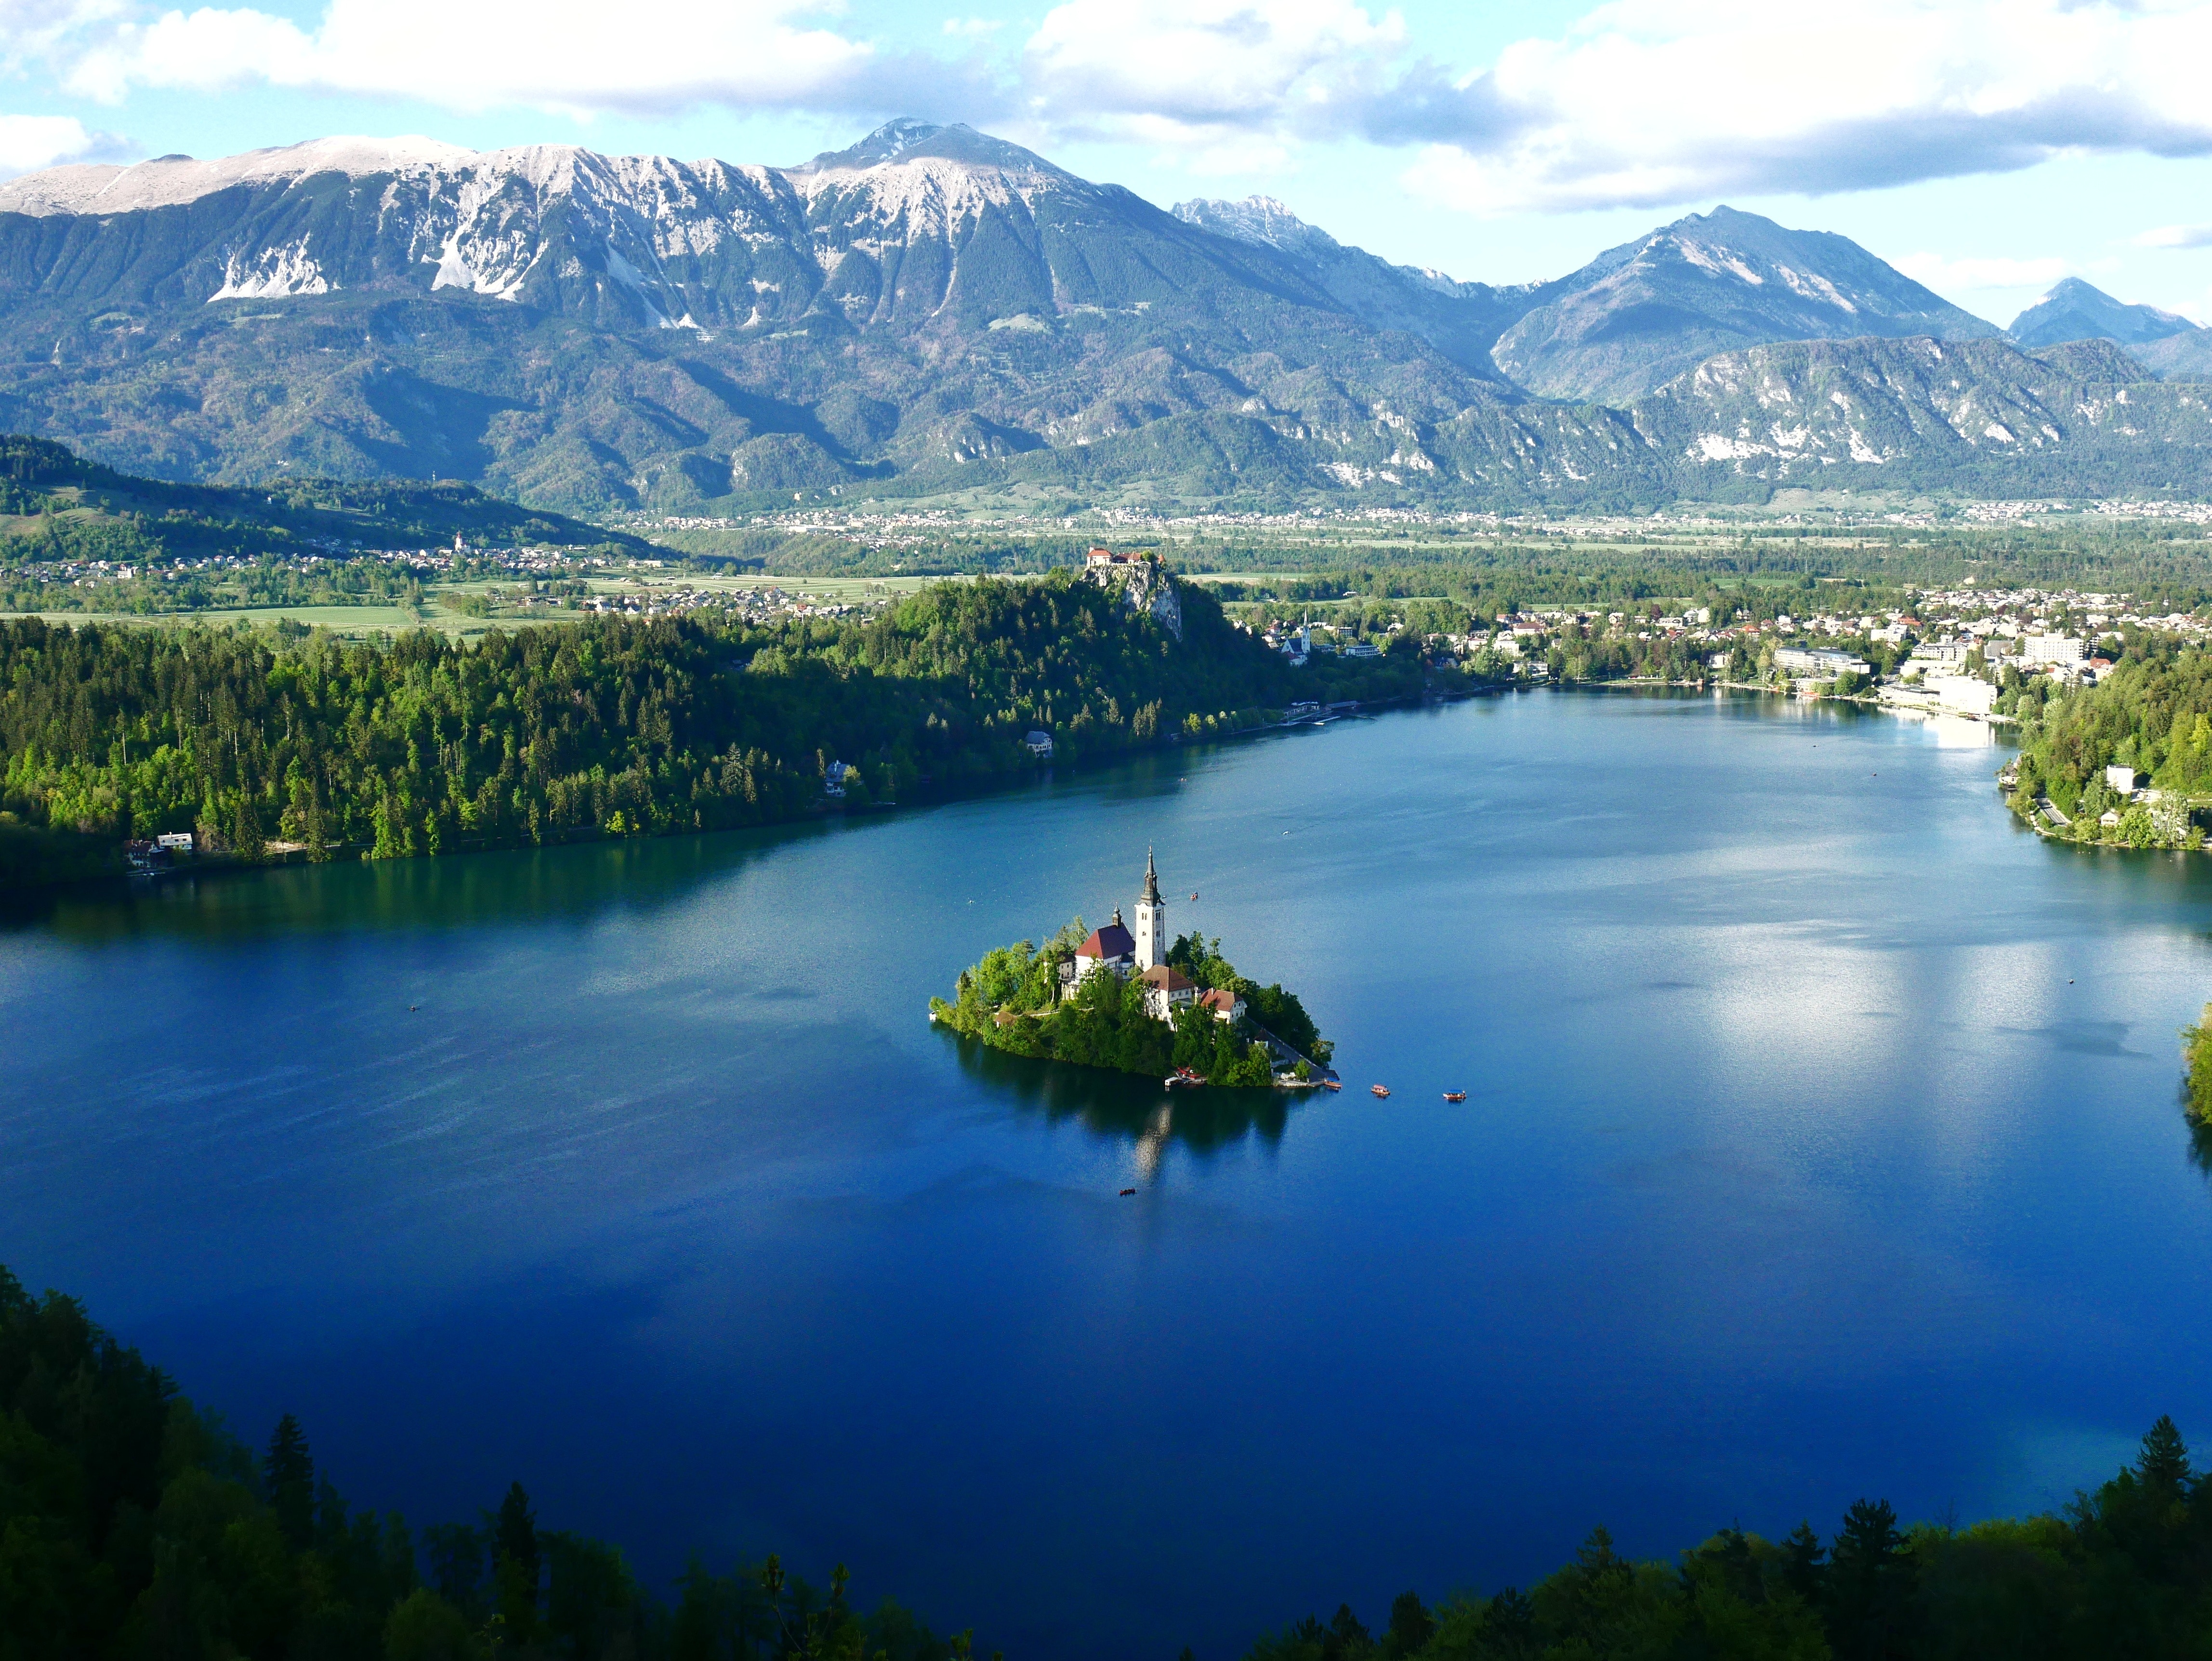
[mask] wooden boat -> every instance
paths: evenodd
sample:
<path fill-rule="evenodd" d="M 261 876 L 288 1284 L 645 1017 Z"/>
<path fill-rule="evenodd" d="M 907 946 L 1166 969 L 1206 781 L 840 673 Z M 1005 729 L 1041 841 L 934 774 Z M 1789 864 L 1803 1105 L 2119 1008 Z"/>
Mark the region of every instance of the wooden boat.
<path fill-rule="evenodd" d="M 1164 1085 L 1167 1089 L 1197 1087 L 1204 1085 L 1206 1081 L 1202 1075 L 1187 1067 L 1176 1069 L 1164 1079 Z"/>
<path fill-rule="evenodd" d="M 1390 1092 L 1387 1086 L 1379 1084 L 1370 1086 L 1371 1093 L 1377 1098 L 1388 1098 Z"/>
<path fill-rule="evenodd" d="M 1467 1092 L 1463 1091 L 1449 1091 L 1443 1093 L 1444 1101 L 1456 1103 L 1464 1102 L 1467 1098 Z"/>
<path fill-rule="evenodd" d="M 1341 1086 L 1340 1082 L 1334 1080 L 1322 1080 L 1325 1088 L 1332 1092 L 1340 1092 Z"/>
<path fill-rule="evenodd" d="M 1133 1196 L 1138 1191 L 1133 1188 L 1125 1188 L 1120 1191 L 1120 1196 L 1124 1197 Z"/>

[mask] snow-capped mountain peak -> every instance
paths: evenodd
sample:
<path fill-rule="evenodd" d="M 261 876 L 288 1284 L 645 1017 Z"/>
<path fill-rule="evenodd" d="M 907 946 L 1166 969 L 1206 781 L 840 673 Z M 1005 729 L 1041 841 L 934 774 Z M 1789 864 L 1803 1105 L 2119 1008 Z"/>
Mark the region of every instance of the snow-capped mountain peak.
<path fill-rule="evenodd" d="M 337 173 L 356 177 L 453 170 L 474 160 L 477 153 L 420 135 L 381 139 L 343 135 L 209 161 L 170 155 L 129 165 L 76 164 L 33 173 L 0 186 L 0 211 L 35 215 L 110 213 L 180 205 L 235 186 L 290 183 L 317 173 Z"/>

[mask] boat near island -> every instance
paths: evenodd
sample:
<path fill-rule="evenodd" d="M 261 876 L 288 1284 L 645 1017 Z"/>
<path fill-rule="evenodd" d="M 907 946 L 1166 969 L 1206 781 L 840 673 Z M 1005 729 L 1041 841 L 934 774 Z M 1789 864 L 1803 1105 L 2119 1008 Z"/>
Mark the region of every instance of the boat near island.
<path fill-rule="evenodd" d="M 1467 1100 L 1467 1092 L 1463 1091 L 1448 1091 L 1443 1093 L 1443 1098 L 1446 1102 L 1462 1103 Z"/>
<path fill-rule="evenodd" d="M 1371 1093 L 1378 1098 L 1388 1098 L 1390 1092 L 1388 1087 L 1381 1084 L 1370 1085 Z"/>
<path fill-rule="evenodd" d="M 1164 1079 L 1164 1085 L 1167 1089 L 1199 1087 L 1206 1084 L 1206 1079 L 1189 1067 L 1180 1067 Z"/>

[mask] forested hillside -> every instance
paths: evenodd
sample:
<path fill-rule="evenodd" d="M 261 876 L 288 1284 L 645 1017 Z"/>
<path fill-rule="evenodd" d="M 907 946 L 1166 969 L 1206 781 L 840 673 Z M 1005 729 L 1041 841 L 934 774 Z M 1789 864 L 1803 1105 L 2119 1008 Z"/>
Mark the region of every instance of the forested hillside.
<path fill-rule="evenodd" d="M 853 806 L 1038 764 L 1023 740 L 1033 727 L 1053 733 L 1063 762 L 1247 727 L 1298 697 L 1404 696 L 1422 685 L 1417 654 L 1293 670 L 1194 588 L 1182 591 L 1181 640 L 1110 589 L 1065 571 L 1036 580 L 936 583 L 867 620 L 810 618 L 773 624 L 601 621 L 491 636 L 465 647 L 423 632 L 358 645 L 318 636 L 288 644 L 264 632 L 51 627 L 33 618 L 0 623 L 0 810 L 19 824 L 118 837 L 194 829 L 249 859 L 281 839 L 318 858 L 350 850 L 386 857 L 574 837 L 712 829 L 785 819 L 820 805 L 830 763 L 848 763 L 845 801 Z"/>
<path fill-rule="evenodd" d="M 674 1609 L 642 1585 L 618 1548 L 577 1533 L 540 1528 L 526 1488 L 514 1483 L 495 1512 L 412 1532 L 398 1513 L 355 1512 L 316 1461 L 302 1426 L 285 1415 L 258 1457 L 181 1394 L 165 1374 L 94 1324 L 76 1301 L 52 1293 L 35 1299 L 0 1265 L 0 1657 L 8 1661 L 270 1661 L 312 1656 L 321 1661 L 740 1661 L 798 1657 L 945 1661 L 969 1653 L 968 1639 L 940 1640 L 889 1601 L 864 1616 L 849 1598 L 842 1565 L 824 1592 L 786 1573 L 775 1559 L 718 1575 L 695 1561 L 678 1585 Z"/>
<path fill-rule="evenodd" d="M 2115 669 L 2096 684 L 2045 699 L 2039 691 L 2023 691 L 2016 705 L 2023 727 L 2014 806 L 2026 815 L 2045 796 L 2075 821 L 2080 835 L 2096 835 L 2096 822 L 2106 810 L 2128 806 L 2103 780 L 2106 766 L 2123 763 L 2149 776 L 2154 788 L 2193 802 L 2212 799 L 2212 653 L 2161 636 L 2145 636 L 2129 641 Z M 2141 843 L 2199 842 L 2184 812 L 2158 815 L 2139 806 L 2123 814 L 2122 829 Z"/>
<path fill-rule="evenodd" d="M 360 1661 L 947 1661 L 975 1652 L 968 1634 L 942 1640 L 895 1603 L 861 1615 L 842 1565 L 818 1591 L 770 1560 L 719 1575 L 695 1559 L 664 1603 L 613 1544 L 540 1525 L 521 1482 L 478 1518 L 412 1530 L 398 1513 L 355 1512 L 314 1459 L 307 1429 L 287 1414 L 257 1456 L 68 1297 L 33 1298 L 0 1267 L 0 1655 L 7 1661 L 273 1661 L 296 1656 Z M 1805 1524 L 1778 1544 L 1729 1526 L 1668 1564 L 1625 1558 L 1600 1528 L 1569 1564 L 1528 1589 L 1397 1597 L 1379 1634 L 1343 1605 L 1327 1624 L 1311 1616 L 1256 1643 L 1249 1661 L 1718 1661 L 2005 1658 L 2005 1661 L 2177 1661 L 2197 1656 L 2212 1617 L 2212 1486 L 2197 1477 L 2179 1433 L 2161 1418 L 2133 1465 L 2059 1514 L 1976 1524 L 1900 1526 L 1887 1502 L 1856 1502 L 1828 1542 Z"/>
<path fill-rule="evenodd" d="M 63 445 L 21 435 L 0 435 L 0 575 L 43 563 L 103 560 L 132 562 L 205 556 L 295 557 L 345 547 L 397 548 L 445 546 L 458 535 L 475 545 L 603 546 L 638 554 L 652 551 L 646 542 L 555 514 L 522 508 L 456 482 L 298 478 L 238 488 L 183 484 L 130 476 L 83 459 Z"/>
<path fill-rule="evenodd" d="M 1393 1603 L 1387 1628 L 1373 1635 L 1345 1605 L 1327 1625 L 1311 1616 L 1255 1646 L 1250 1661 L 2176 1661 L 2199 1655 L 2212 1615 L 2212 1486 L 2197 1477 L 2177 1427 L 2162 1417 L 2143 1439 L 2136 1463 L 2057 1513 L 1955 1527 L 1929 1523 L 1904 1528 L 1887 1501 L 1857 1500 L 1826 1543 L 1807 1523 L 1776 1543 L 1731 1525 L 1669 1562 L 1638 1561 L 1620 1555 L 1602 1527 L 1593 1531 L 1573 1561 L 1528 1590 L 1451 1596 L 1431 1609 L 1410 1591 Z"/>

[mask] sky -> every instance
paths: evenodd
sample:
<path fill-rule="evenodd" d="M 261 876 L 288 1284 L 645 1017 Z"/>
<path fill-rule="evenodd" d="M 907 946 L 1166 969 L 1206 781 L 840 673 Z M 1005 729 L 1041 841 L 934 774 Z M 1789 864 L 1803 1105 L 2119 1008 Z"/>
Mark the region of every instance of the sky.
<path fill-rule="evenodd" d="M 127 0 L 0 0 L 0 177 L 70 161 L 219 155 L 337 133 L 427 135 L 478 149 L 543 143 L 785 165 L 842 146 L 893 116 L 966 123 L 1027 145 L 1080 175 L 1122 184 L 1156 203 L 1265 193 L 1344 241 L 1461 277 L 1505 283 L 1556 277 L 1658 224 L 1722 204 L 1852 238 L 1956 303 L 2002 325 L 2063 276 L 2212 323 L 2212 0 L 1863 0 L 1848 6 L 1753 0 L 1363 5 L 1342 0 L 1077 0 L 1036 9 L 960 10 L 883 0 L 660 0 L 650 7 L 556 0 L 289 0 L 178 9 Z"/>

